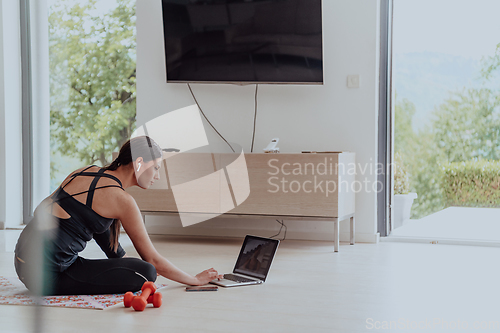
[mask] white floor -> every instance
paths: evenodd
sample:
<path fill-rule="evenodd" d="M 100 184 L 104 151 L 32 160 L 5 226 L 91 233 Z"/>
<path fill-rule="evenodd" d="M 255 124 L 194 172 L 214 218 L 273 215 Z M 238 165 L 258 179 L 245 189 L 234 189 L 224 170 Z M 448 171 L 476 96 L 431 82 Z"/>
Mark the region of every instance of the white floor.
<path fill-rule="evenodd" d="M 479 208 L 457 207 L 451 207 L 417 220 L 410 220 L 400 227 L 394 230 L 386 240 L 396 239 L 400 240 L 405 239 L 412 239 L 416 241 L 423 239 L 445 242 L 449 242 L 453 240 L 457 243 L 461 242 L 465 244 L 493 246 L 500 246 L 500 208 Z"/>
<path fill-rule="evenodd" d="M 41 331 L 46 332 L 289 332 L 354 332 L 385 331 L 383 324 L 392 325 L 394 331 L 465 332 L 498 332 L 500 328 L 499 306 L 500 290 L 499 268 L 500 248 L 402 243 L 357 244 L 353 246 L 341 242 L 339 253 L 333 253 L 333 242 L 322 242 L 286 240 L 281 243 L 267 282 L 263 285 L 224 289 L 217 292 L 187 293 L 182 285 L 172 282 L 163 290 L 164 304 L 161 308 L 138 312 L 118 306 L 104 311 L 83 309 L 41 308 Z M 158 250 L 177 265 L 190 273 L 195 273 L 212 266 L 223 272 L 231 271 L 242 240 L 227 238 L 200 238 L 151 236 Z M 0 310 L 0 332 L 34 332 L 35 307 L 1 305 Z M 13 264 L 13 250 L 19 231 L 0 231 L 0 275 L 15 276 Z M 85 252 L 86 257 L 100 257 L 100 250 L 92 243 Z M 122 243 L 130 255 L 135 254 L 129 241 L 122 236 Z M 167 282 L 162 277 L 157 282 Z"/>

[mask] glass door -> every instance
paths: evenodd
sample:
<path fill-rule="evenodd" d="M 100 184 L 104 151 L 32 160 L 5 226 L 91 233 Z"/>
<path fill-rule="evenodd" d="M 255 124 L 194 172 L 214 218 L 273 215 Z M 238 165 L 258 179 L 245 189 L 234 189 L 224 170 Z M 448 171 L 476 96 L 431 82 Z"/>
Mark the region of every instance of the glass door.
<path fill-rule="evenodd" d="M 500 2 L 493 0 L 394 0 L 393 15 L 393 65 L 392 69 L 394 117 L 394 178 L 393 227 L 392 236 L 445 239 L 500 240 L 500 236 L 494 236 L 500 216 L 500 146 L 500 21 L 497 16 L 500 11 Z"/>

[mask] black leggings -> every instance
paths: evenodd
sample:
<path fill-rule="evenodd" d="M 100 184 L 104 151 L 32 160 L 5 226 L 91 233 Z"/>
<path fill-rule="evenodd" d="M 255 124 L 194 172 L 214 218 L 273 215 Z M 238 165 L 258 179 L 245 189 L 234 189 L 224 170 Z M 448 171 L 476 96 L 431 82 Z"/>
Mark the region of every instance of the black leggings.
<path fill-rule="evenodd" d="M 49 295 L 71 295 L 94 294 L 113 294 L 124 293 L 128 291 L 134 292 L 140 290 L 145 281 L 155 281 L 157 276 L 155 267 L 149 263 L 140 259 L 134 258 L 92 259 L 79 258 L 68 268 L 64 272 L 54 273 L 49 279 L 50 285 L 44 294 Z M 29 281 L 23 280 L 23 268 L 24 264 L 16 261 L 16 267 L 19 276 L 29 290 L 30 286 Z"/>

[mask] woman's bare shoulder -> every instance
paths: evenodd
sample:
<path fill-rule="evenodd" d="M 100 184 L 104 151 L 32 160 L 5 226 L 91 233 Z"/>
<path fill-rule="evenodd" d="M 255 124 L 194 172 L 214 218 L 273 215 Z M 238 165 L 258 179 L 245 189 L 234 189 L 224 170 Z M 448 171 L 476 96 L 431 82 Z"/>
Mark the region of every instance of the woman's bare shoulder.
<path fill-rule="evenodd" d="M 76 175 L 76 174 L 81 172 L 87 169 L 89 169 L 89 171 L 93 168 L 94 168 L 97 166 L 89 165 L 78 169 L 70 173 L 64 180 L 61 184 L 63 186 L 71 180 L 72 176 Z"/>
<path fill-rule="evenodd" d="M 88 165 L 86 166 L 85 166 L 76 170 L 69 174 L 67 178 L 72 176 L 85 170 L 88 169 L 89 172 L 92 172 L 92 169 L 95 168 L 99 168 L 98 166 L 92 165 Z"/>
<path fill-rule="evenodd" d="M 134 198 L 127 192 L 123 190 L 118 189 L 114 188 L 114 200 L 117 204 L 113 206 L 117 209 L 113 213 L 120 216 L 127 215 L 138 212 L 139 210 L 138 206 Z"/>
<path fill-rule="evenodd" d="M 60 187 L 63 187 L 71 180 L 72 176 L 92 166 L 86 166 L 72 172 L 61 182 Z M 48 197 L 52 197 L 54 194 L 58 189 L 57 189 Z"/>

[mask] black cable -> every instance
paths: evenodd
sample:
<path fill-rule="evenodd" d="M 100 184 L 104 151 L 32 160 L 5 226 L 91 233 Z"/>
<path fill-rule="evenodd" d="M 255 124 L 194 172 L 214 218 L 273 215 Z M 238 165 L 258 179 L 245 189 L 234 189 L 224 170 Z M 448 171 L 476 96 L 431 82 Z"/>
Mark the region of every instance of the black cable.
<path fill-rule="evenodd" d="M 274 235 L 269 237 L 269 238 L 273 238 L 279 235 L 280 234 L 283 227 L 283 225 L 281 225 L 280 229 L 277 234 Z M 280 223 L 279 220 L 275 220 L 279 222 L 277 223 Z"/>
<path fill-rule="evenodd" d="M 282 219 L 282 221 L 279 221 L 277 218 L 276 220 L 281 226 L 278 233 L 277 234 L 270 237 L 268 238 L 273 238 L 277 236 L 281 233 L 282 228 L 285 227 L 285 231 L 283 239 L 280 240 L 282 241 L 286 239 L 287 227 L 284 223 Z"/>
<path fill-rule="evenodd" d="M 281 223 L 285 228 L 284 236 L 282 240 L 285 240 L 286 238 L 287 231 L 287 227 L 284 223 L 284 220 L 282 220 Z"/>
<path fill-rule="evenodd" d="M 255 108 L 254 113 L 254 117 L 253 132 L 251 148 L 251 152 L 253 152 L 254 143 L 256 124 L 257 106 L 257 100 L 258 84 L 256 84 L 255 94 L 254 101 L 254 106 Z"/>
<path fill-rule="evenodd" d="M 200 111 L 206 120 L 220 137 L 227 143 L 233 152 L 235 152 L 233 148 L 228 142 L 216 129 L 208 119 L 201 108 L 191 88 L 189 83 L 187 83 L 187 85 L 190 91 L 192 96 L 198 107 Z"/>

